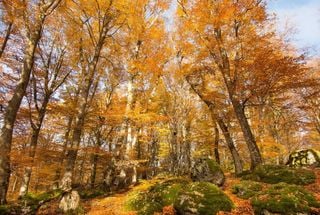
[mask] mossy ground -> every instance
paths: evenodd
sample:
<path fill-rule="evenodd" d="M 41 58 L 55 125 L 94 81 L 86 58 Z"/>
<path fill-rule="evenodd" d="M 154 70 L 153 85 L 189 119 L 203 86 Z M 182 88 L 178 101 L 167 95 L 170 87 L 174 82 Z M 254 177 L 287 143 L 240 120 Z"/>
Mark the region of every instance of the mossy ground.
<path fill-rule="evenodd" d="M 316 199 L 313 194 L 303 188 L 303 187 L 295 185 L 291 185 L 284 183 L 280 183 L 271 186 L 265 191 L 259 193 L 253 197 L 251 202 L 253 206 L 254 210 L 256 214 L 261 214 L 265 210 L 274 213 L 278 213 L 286 215 L 294 214 L 299 213 L 310 213 L 313 208 L 320 208 L 320 203 Z"/>
<path fill-rule="evenodd" d="M 244 180 L 245 181 L 241 181 L 239 184 L 235 184 L 232 188 L 232 193 L 237 195 L 240 198 L 244 199 L 248 199 L 252 197 L 257 194 L 257 192 L 263 191 L 262 190 L 264 185 L 258 182 L 248 181 Z"/>
<path fill-rule="evenodd" d="M 298 168 L 300 169 L 291 168 L 286 166 L 278 165 L 261 165 L 256 168 L 252 173 L 244 176 L 242 178 L 246 180 L 260 181 L 261 182 L 272 184 L 283 182 L 290 184 L 303 185 L 311 184 L 315 182 L 316 178 L 315 174 L 312 170 L 304 169 Z"/>

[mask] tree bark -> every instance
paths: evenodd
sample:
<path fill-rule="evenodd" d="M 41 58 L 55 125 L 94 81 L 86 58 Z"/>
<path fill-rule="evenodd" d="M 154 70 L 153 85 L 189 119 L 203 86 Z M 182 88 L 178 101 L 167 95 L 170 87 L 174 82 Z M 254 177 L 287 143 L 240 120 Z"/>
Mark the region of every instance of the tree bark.
<path fill-rule="evenodd" d="M 7 43 L 10 37 L 12 30 L 13 23 L 11 21 L 8 25 L 6 32 L 6 35 L 5 35 L 3 43 L 0 49 L 0 60 L 2 56 L 7 45 Z"/>
<path fill-rule="evenodd" d="M 234 144 L 234 142 L 231 136 L 228 128 L 222 118 L 218 117 L 219 118 L 216 118 L 218 124 L 223 134 L 227 144 L 228 148 L 229 149 L 233 159 L 235 170 L 235 174 L 238 175 L 242 173 L 243 172 L 243 168 L 241 159 L 239 154 Z"/>
<path fill-rule="evenodd" d="M 215 122 L 215 130 L 214 128 L 215 132 L 214 145 L 214 152 L 215 160 L 220 166 L 221 160 L 220 162 L 219 147 L 219 142 L 220 138 L 219 131 L 217 124 Z"/>
<path fill-rule="evenodd" d="M 1 129 L 0 140 L 0 146 L 1 150 L 0 155 L 0 205 L 6 203 L 6 196 L 9 184 L 10 170 L 10 157 L 12 138 L 13 130 L 18 110 L 19 110 L 21 102 L 24 96 L 29 82 L 30 76 L 34 63 L 34 58 L 35 50 L 37 46 L 41 34 L 42 24 L 35 32 L 33 37 L 27 39 L 27 45 L 24 56 L 23 68 L 22 69 L 20 79 L 15 89 L 14 90 L 12 98 L 9 102 L 4 114 L 4 123 Z"/>
<path fill-rule="evenodd" d="M 29 166 L 25 168 L 22 183 L 20 189 L 19 196 L 22 197 L 26 195 L 28 191 L 29 185 L 30 180 L 32 172 L 32 168 L 34 164 L 34 160 L 35 158 L 38 141 L 39 136 L 43 122 L 46 112 L 48 103 L 51 96 L 51 93 L 47 93 L 45 96 L 38 114 L 38 117 L 36 125 L 32 125 L 32 135 L 30 145 L 29 157 L 31 158 L 31 162 Z"/>
<path fill-rule="evenodd" d="M 261 164 L 262 164 L 262 159 L 259 148 L 258 147 L 255 139 L 249 124 L 244 111 L 244 108 L 239 101 L 233 98 L 231 99 L 236 115 L 238 120 L 244 137 L 248 147 L 250 155 L 251 161 L 251 170 L 252 170 L 257 166 Z"/>

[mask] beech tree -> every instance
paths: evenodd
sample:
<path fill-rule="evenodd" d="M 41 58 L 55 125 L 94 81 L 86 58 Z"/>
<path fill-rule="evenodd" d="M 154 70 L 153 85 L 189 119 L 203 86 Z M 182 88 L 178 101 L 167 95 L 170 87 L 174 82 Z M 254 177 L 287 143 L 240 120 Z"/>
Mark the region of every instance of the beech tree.
<path fill-rule="evenodd" d="M 34 59 L 35 51 L 42 34 L 42 30 L 46 19 L 57 7 L 60 4 L 61 0 L 52 0 L 48 1 L 30 2 L 26 4 L 23 4 L 18 1 L 5 2 L 17 11 L 14 12 L 21 17 L 23 35 L 25 35 L 25 43 L 26 45 L 24 54 L 23 65 L 21 69 L 21 74 L 20 79 L 17 83 L 12 97 L 6 106 L 3 125 L 1 129 L 0 140 L 0 147 L 4 150 L 1 150 L 0 159 L 0 204 L 4 204 L 6 201 L 6 195 L 8 187 L 10 174 L 10 154 L 13 128 L 19 108 L 29 82 L 30 76 L 34 63 Z"/>

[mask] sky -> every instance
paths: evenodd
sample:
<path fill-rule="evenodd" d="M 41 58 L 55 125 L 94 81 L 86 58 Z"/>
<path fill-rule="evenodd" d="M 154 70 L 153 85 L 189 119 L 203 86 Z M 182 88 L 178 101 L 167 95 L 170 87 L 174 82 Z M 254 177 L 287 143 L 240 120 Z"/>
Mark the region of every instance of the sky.
<path fill-rule="evenodd" d="M 281 32 L 285 27 L 287 22 L 291 28 L 292 26 L 297 33 L 293 38 L 293 43 L 299 48 L 303 48 L 307 47 L 310 48 L 310 54 L 320 55 L 320 0 L 269 0 L 268 4 L 268 8 L 269 12 L 277 14 L 278 24 L 278 30 Z"/>

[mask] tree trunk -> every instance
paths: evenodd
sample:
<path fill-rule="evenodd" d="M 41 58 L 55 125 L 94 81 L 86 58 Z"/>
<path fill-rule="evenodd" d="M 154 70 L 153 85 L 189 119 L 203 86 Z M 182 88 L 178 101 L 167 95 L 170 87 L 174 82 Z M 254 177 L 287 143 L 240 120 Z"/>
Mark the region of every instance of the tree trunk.
<path fill-rule="evenodd" d="M 244 111 L 244 107 L 241 105 L 239 101 L 233 98 L 231 99 L 236 115 L 238 120 L 244 137 L 248 147 L 250 155 L 251 161 L 251 170 L 252 170 L 257 166 L 262 163 L 262 158 L 260 152 L 253 134 L 247 119 Z"/>
<path fill-rule="evenodd" d="M 61 175 L 62 169 L 66 154 L 69 141 L 72 124 L 73 120 L 73 116 L 69 116 L 67 125 L 67 129 L 64 136 L 64 140 L 63 149 L 62 151 L 58 168 L 56 171 L 54 179 L 54 183 L 53 188 L 56 189 L 59 187 L 59 182 Z"/>
<path fill-rule="evenodd" d="M 221 161 L 220 163 L 219 148 L 219 142 L 220 138 L 219 131 L 217 124 L 215 122 L 215 131 L 214 146 L 214 152 L 215 160 L 220 166 Z"/>
<path fill-rule="evenodd" d="M 26 195 L 28 191 L 29 185 L 30 180 L 32 172 L 32 168 L 34 164 L 34 160 L 35 158 L 38 141 L 39 136 L 43 122 L 44 119 L 51 94 L 49 93 L 45 95 L 45 96 L 38 114 L 37 124 L 36 125 L 32 125 L 32 135 L 30 145 L 29 157 L 31 158 L 31 162 L 29 166 L 25 168 L 24 174 L 22 182 L 20 189 L 19 196 L 22 197 Z"/>
<path fill-rule="evenodd" d="M 8 41 L 10 37 L 12 30 L 13 23 L 11 21 L 8 25 L 6 32 L 6 35 L 5 35 L 3 43 L 0 49 L 0 60 L 2 56 L 6 47 Z"/>
<path fill-rule="evenodd" d="M 71 181 L 73 180 L 67 177 L 72 177 L 75 164 L 77 156 L 79 146 L 80 146 L 82 132 L 85 120 L 86 113 L 88 104 L 90 91 L 94 78 L 96 72 L 96 68 L 100 58 L 101 50 L 103 46 L 104 41 L 107 35 L 107 30 L 104 26 L 97 45 L 95 49 L 94 55 L 92 60 L 89 64 L 88 70 L 83 64 L 83 69 L 84 81 L 81 87 L 79 100 L 78 107 L 78 111 L 76 117 L 71 143 L 71 147 L 68 149 L 66 158 L 67 160 L 66 166 L 66 170 L 63 178 L 61 179 Z M 62 185 L 65 182 L 61 181 Z"/>
<path fill-rule="evenodd" d="M 9 102 L 4 114 L 4 123 L 1 129 L 0 140 L 0 146 L 1 150 L 0 155 L 0 205 L 5 204 L 6 200 L 6 196 L 9 184 L 10 170 L 10 157 L 12 138 L 13 130 L 18 110 L 19 110 L 21 102 L 24 96 L 29 82 L 31 70 L 32 70 L 34 62 L 34 55 L 36 47 L 40 38 L 41 28 L 36 31 L 36 32 L 34 37 L 28 39 L 26 50 L 25 50 L 23 66 L 19 82 L 14 90 L 12 98 Z"/>
<path fill-rule="evenodd" d="M 91 182 L 91 188 L 93 189 L 95 186 L 96 175 L 97 169 L 98 158 L 99 158 L 98 154 L 93 154 L 92 157 L 92 164 L 90 184 Z"/>
<path fill-rule="evenodd" d="M 235 174 L 238 175 L 242 173 L 243 172 L 243 168 L 241 159 L 239 154 L 234 144 L 233 140 L 231 136 L 228 128 L 224 122 L 221 118 L 216 118 L 217 122 L 224 136 L 228 147 L 232 156 L 234 164 L 235 170 Z"/>

